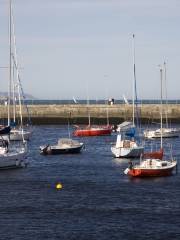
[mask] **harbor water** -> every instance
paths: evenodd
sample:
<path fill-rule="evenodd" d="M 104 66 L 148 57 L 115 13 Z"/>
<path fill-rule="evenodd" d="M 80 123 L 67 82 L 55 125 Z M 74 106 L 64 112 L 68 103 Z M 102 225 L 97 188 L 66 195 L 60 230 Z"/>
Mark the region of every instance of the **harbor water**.
<path fill-rule="evenodd" d="M 28 156 L 29 164 L 27 168 L 15 170 L 0 171 L 0 239 L 16 240 L 43 240 L 48 239 L 52 240 L 56 239 L 65 240 L 106 240 L 115 239 L 122 240 L 141 240 L 180 239 L 180 173 L 167 177 L 143 179 L 137 178 L 130 178 L 123 173 L 128 164 L 128 159 L 117 159 L 113 158 L 110 150 L 111 146 L 116 140 L 116 135 L 99 137 L 76 138 L 85 143 L 85 148 L 80 154 L 60 155 L 53 156 L 49 155 L 45 156 L 39 154 L 39 146 L 46 144 L 56 144 L 59 138 L 64 137 L 68 137 L 68 129 L 66 125 L 35 126 L 32 138 L 28 143 L 29 151 Z M 165 144 L 172 144 L 173 155 L 179 162 L 180 154 L 180 138 L 169 139 L 164 141 Z M 167 146 L 166 157 L 170 157 L 170 152 Z M 55 188 L 59 182 L 63 188 L 59 189 Z M 146 147 L 150 149 L 151 145 L 149 140 Z M 159 145 L 159 140 L 155 140 L 156 141 Z"/>

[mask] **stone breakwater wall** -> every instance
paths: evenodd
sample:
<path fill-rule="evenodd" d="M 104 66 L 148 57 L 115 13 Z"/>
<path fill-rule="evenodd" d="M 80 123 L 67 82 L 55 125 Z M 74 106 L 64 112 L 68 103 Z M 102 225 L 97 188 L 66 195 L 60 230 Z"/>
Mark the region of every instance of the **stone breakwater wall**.
<path fill-rule="evenodd" d="M 67 124 L 69 119 L 70 124 L 88 124 L 88 111 L 91 117 L 91 122 L 94 124 L 107 124 L 107 114 L 109 117 L 109 122 L 112 124 L 116 124 L 121 122 L 125 120 L 132 120 L 132 105 L 117 104 L 113 105 L 105 105 L 95 104 L 90 106 L 78 104 L 71 105 L 29 105 L 28 107 L 31 118 L 33 124 Z M 138 108 L 139 115 L 142 123 L 153 122 L 153 121 L 160 122 L 160 105 L 154 104 L 142 104 Z M 168 117 L 169 121 L 176 123 L 180 123 L 180 104 L 170 104 L 166 106 L 163 104 L 163 121 L 165 121 L 166 116 L 165 112 L 167 112 Z M 0 117 L 1 121 L 7 119 L 7 106 L 0 106 Z M 27 113 L 24 107 L 23 112 L 23 118 L 25 122 L 27 118 Z M 17 113 L 19 110 L 17 108 Z"/>

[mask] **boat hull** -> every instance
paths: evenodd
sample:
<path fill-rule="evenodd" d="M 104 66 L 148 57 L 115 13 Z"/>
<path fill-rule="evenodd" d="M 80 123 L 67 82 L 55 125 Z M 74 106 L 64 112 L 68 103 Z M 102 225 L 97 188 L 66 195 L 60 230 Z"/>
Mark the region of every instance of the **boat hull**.
<path fill-rule="evenodd" d="M 168 176 L 172 175 L 172 174 L 174 167 L 173 168 L 165 169 L 158 169 L 160 170 L 156 169 L 134 169 L 129 171 L 128 174 L 129 175 L 135 177 L 159 177 Z"/>
<path fill-rule="evenodd" d="M 2 135 L 9 134 L 11 130 L 11 127 L 9 126 L 0 126 L 0 135 Z"/>
<path fill-rule="evenodd" d="M 61 148 L 50 146 L 41 146 L 40 149 L 40 153 L 46 155 L 51 155 L 66 154 L 73 154 L 80 153 L 82 149 L 84 146 L 84 144 L 81 144 L 80 146 L 68 148 Z"/>
<path fill-rule="evenodd" d="M 177 131 L 162 131 L 162 138 L 175 138 L 179 137 L 180 133 L 179 130 Z M 144 131 L 144 137 L 147 138 L 151 139 L 152 138 L 161 138 L 161 131 Z"/>
<path fill-rule="evenodd" d="M 145 167 L 137 166 L 132 168 L 127 168 L 124 172 L 124 173 L 130 175 L 128 176 L 137 177 L 163 177 L 172 175 L 173 171 L 176 167 L 177 163 L 176 161 L 171 161 L 173 162 L 168 162 L 168 166 L 162 167 Z"/>
<path fill-rule="evenodd" d="M 28 141 L 30 138 L 32 134 L 30 131 L 23 131 L 23 136 L 22 138 L 22 133 L 19 129 L 19 131 L 13 131 L 15 132 L 11 131 L 10 134 L 11 135 L 7 135 L 3 136 L 3 139 L 7 140 L 10 139 L 10 141 L 22 141 L 24 137 L 24 140 Z"/>
<path fill-rule="evenodd" d="M 22 151 L 18 153 L 9 153 L 2 155 L 0 155 L 0 170 L 12 169 L 21 168 L 25 167 L 27 164 L 26 156 L 26 152 L 24 151 Z"/>
<path fill-rule="evenodd" d="M 73 132 L 73 136 L 83 137 L 90 136 L 98 136 L 111 135 L 112 130 L 109 128 L 105 129 L 105 128 L 103 129 L 78 129 Z"/>
<path fill-rule="evenodd" d="M 140 147 L 128 148 L 122 148 L 120 147 L 118 148 L 114 146 L 112 148 L 111 146 L 111 150 L 112 152 L 114 157 L 119 158 L 134 158 L 142 156 L 140 155 L 143 154 L 144 150 L 144 147 Z"/>

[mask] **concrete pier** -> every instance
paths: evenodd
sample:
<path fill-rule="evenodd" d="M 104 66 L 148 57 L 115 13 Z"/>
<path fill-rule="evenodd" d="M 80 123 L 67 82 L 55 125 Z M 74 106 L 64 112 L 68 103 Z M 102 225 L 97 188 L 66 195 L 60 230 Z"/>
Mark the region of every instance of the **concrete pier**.
<path fill-rule="evenodd" d="M 121 122 L 125 120 L 132 120 L 132 105 L 117 104 L 113 105 L 105 105 L 95 104 L 90 106 L 78 104 L 74 104 L 70 105 L 69 104 L 65 105 L 29 105 L 28 107 L 31 118 L 33 124 L 67 124 L 68 119 L 71 124 L 88 124 L 88 110 L 90 114 L 92 124 L 107 124 L 107 114 L 109 117 L 109 122 L 112 124 L 116 124 Z M 160 123 L 160 105 L 154 104 L 144 104 L 138 107 L 138 109 L 140 118 L 143 123 L 151 122 L 155 121 Z M 165 120 L 165 109 L 167 113 L 169 121 L 176 123 L 180 123 L 180 104 L 170 104 L 167 106 L 163 106 L 164 112 L 163 117 L 164 122 Z M 0 109 L 0 119 L 3 120 L 7 119 L 7 106 L 2 106 L 1 104 Z M 23 108 L 23 117 L 25 121 L 27 118 L 27 112 Z"/>

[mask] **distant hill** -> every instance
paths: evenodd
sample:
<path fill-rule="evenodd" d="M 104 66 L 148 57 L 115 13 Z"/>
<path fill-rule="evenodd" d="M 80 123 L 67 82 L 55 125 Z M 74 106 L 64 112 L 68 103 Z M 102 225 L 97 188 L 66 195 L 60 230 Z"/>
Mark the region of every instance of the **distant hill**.
<path fill-rule="evenodd" d="M 25 95 L 25 99 L 30 100 L 35 100 L 38 99 L 33 96 L 29 94 L 25 94 L 27 93 L 23 94 Z M 0 99 L 4 99 L 7 98 L 8 94 L 8 92 L 0 92 Z M 16 98 L 18 95 L 16 92 L 15 94 Z"/>

